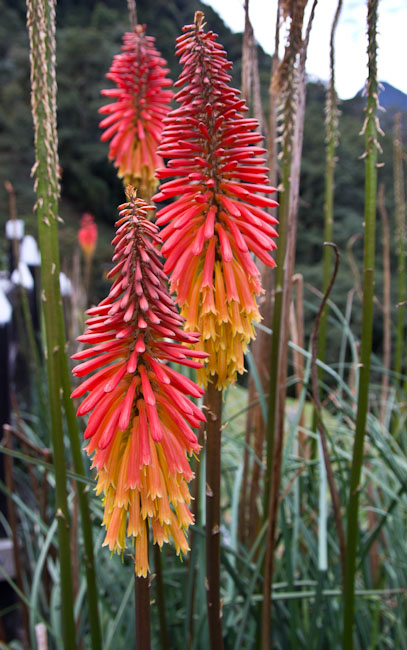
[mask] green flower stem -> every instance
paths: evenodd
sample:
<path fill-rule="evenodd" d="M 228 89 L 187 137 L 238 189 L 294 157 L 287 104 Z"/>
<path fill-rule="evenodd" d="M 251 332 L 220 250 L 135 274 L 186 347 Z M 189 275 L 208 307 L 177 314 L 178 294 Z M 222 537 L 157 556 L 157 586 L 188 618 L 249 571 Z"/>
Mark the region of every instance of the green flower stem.
<path fill-rule="evenodd" d="M 401 123 L 401 113 L 395 114 L 394 137 L 394 188 L 395 204 L 396 232 L 395 230 L 398 255 L 398 303 L 403 303 L 406 299 L 406 280 L 405 276 L 406 270 L 406 211 L 404 185 L 403 170 L 402 134 Z M 395 356 L 395 373 L 399 376 L 402 372 L 405 343 L 404 339 L 406 320 L 406 307 L 402 305 L 397 309 L 396 333 Z M 404 387 L 407 388 L 407 379 Z"/>
<path fill-rule="evenodd" d="M 76 645 L 73 606 L 73 595 L 70 546 L 70 526 L 67 499 L 65 451 L 60 400 L 60 355 L 64 353 L 60 346 L 57 321 L 55 311 L 60 303 L 59 279 L 54 259 L 53 241 L 51 223 L 57 221 L 58 199 L 58 185 L 55 155 L 53 104 L 50 99 L 55 91 L 49 75 L 49 67 L 54 65 L 50 55 L 55 37 L 55 26 L 47 18 L 50 7 L 46 7 L 46 0 L 27 0 L 27 23 L 30 41 L 32 105 L 35 135 L 36 162 L 35 166 L 37 199 L 36 206 L 38 222 L 41 257 L 42 302 L 44 313 L 46 336 L 46 353 L 51 421 L 51 436 L 55 469 L 56 491 L 56 515 L 58 522 L 58 549 L 60 568 L 61 608 L 62 635 L 65 650 L 75 650 Z"/>
<path fill-rule="evenodd" d="M 87 584 L 87 595 L 88 611 L 92 650 L 100 650 L 102 643 L 100 621 L 98 607 L 98 596 L 94 555 L 93 533 L 88 498 L 88 486 L 77 480 L 77 492 L 82 525 L 83 545 L 83 560 Z M 85 476 L 85 472 L 78 427 L 74 404 L 70 396 L 72 391 L 71 378 L 67 357 L 65 352 L 66 340 L 64 316 L 61 302 L 56 312 L 58 323 L 59 344 L 64 353 L 60 355 L 61 386 L 63 393 L 63 402 L 67 425 L 67 429 L 72 457 L 72 461 L 75 473 L 81 476 Z M 55 263 L 58 269 L 58 276 L 60 267 L 59 258 L 58 233 L 57 222 L 51 224 L 53 242 L 53 249 L 55 253 Z"/>
<path fill-rule="evenodd" d="M 334 199 L 334 173 L 336 161 L 335 155 L 337 146 L 338 135 L 337 120 L 337 97 L 335 88 L 334 47 L 334 37 L 342 6 L 342 0 L 338 0 L 337 8 L 331 30 L 330 45 L 330 81 L 326 101 L 326 147 L 325 180 L 324 225 L 324 242 L 333 242 Z M 322 292 L 324 295 L 329 285 L 331 277 L 332 255 L 332 248 L 329 246 L 323 246 L 323 269 Z M 324 360 L 325 355 L 328 309 L 324 308 L 321 318 L 319 331 L 318 358 Z M 318 375 L 321 376 L 321 370 Z"/>
<path fill-rule="evenodd" d="M 264 491 L 265 497 L 263 515 L 266 521 L 269 511 L 270 490 L 274 456 L 274 442 L 276 426 L 276 418 L 278 399 L 277 389 L 279 368 L 280 345 L 282 322 L 285 273 L 284 263 L 287 245 L 290 181 L 289 147 L 287 142 L 287 150 L 283 156 L 282 175 L 282 182 L 283 190 L 280 195 L 279 222 L 279 237 L 276 255 L 276 266 L 274 278 L 275 285 L 272 327 L 272 338 L 269 375 L 268 411 L 266 432 L 267 450 L 267 464 L 265 476 Z"/>
<path fill-rule="evenodd" d="M 73 405 L 70 399 L 70 378 L 65 349 L 65 332 L 59 283 L 58 212 L 58 200 L 59 190 L 57 173 L 58 165 L 56 119 L 55 42 L 55 0 L 27 0 L 27 22 L 30 36 L 31 58 L 32 107 L 35 128 L 37 209 L 41 255 L 42 299 L 45 321 L 48 378 L 52 428 L 51 435 L 55 465 L 59 550 L 61 574 L 62 624 L 65 649 L 76 647 L 73 608 L 73 593 L 71 567 L 69 515 L 67 505 L 66 476 L 66 466 L 60 401 L 62 388 L 75 473 L 84 475 L 84 470 L 77 425 Z M 78 483 L 78 497 L 81 514 L 84 543 L 84 559 L 88 591 L 87 596 L 93 650 L 101 649 L 101 640 L 93 550 L 92 528 L 85 485 Z"/>
<path fill-rule="evenodd" d="M 335 33 L 342 6 L 342 0 L 339 0 L 333 21 L 330 40 L 330 80 L 326 95 L 326 146 L 325 169 L 324 216 L 324 242 L 333 242 L 334 206 L 334 176 L 336 161 L 335 155 L 338 142 L 338 120 L 337 97 L 335 86 L 335 69 L 334 64 L 335 60 L 334 41 Z M 325 356 L 329 307 L 326 304 L 321 317 L 318 342 L 318 359 L 324 362 Z M 323 245 L 322 280 L 322 292 L 324 295 L 330 283 L 332 262 L 332 247 Z M 318 414 L 315 408 L 313 412 L 312 431 L 318 432 Z M 316 439 L 310 441 L 312 459 L 317 458 L 317 446 Z M 322 381 L 323 373 L 322 368 L 318 368 L 318 380 Z"/>
<path fill-rule="evenodd" d="M 378 126 L 377 121 L 378 89 L 376 59 L 377 55 L 376 34 L 378 0 L 368 0 L 368 66 L 369 70 L 368 83 L 368 92 L 365 127 L 366 164 L 365 175 L 365 227 L 364 250 L 363 293 L 362 311 L 361 362 L 358 394 L 356 424 L 350 482 L 350 487 L 347 516 L 347 552 L 345 572 L 343 650 L 353 650 L 353 633 L 355 598 L 355 577 L 358 534 L 358 515 L 361 471 L 362 467 L 364 442 L 368 407 L 370 364 L 372 341 L 374 283 L 375 245 L 377 178 L 377 142 Z"/>
<path fill-rule="evenodd" d="M 93 531 L 88 498 L 88 486 L 77 480 L 77 493 L 82 526 L 83 544 L 84 548 L 82 557 L 84 565 L 87 584 L 87 593 L 88 613 L 92 650 L 100 650 L 102 643 L 101 630 L 98 606 L 98 596 L 94 555 Z M 60 356 L 60 378 L 63 395 L 63 402 L 67 425 L 67 429 L 72 457 L 72 461 L 75 473 L 81 476 L 85 476 L 85 472 L 77 420 L 74 405 L 70 396 L 72 391 L 71 378 L 66 351 L 66 342 L 65 323 L 61 298 L 55 313 L 58 323 L 59 346 L 63 352 Z M 50 227 L 53 241 L 54 261 L 59 278 L 60 265 L 57 220 L 53 220 Z"/>

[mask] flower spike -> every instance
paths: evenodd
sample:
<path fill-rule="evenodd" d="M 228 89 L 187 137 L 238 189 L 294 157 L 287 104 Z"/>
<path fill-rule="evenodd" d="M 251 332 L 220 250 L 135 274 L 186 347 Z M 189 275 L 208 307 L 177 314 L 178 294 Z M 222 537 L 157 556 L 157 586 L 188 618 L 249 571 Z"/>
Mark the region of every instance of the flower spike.
<path fill-rule="evenodd" d="M 124 179 L 125 186 L 129 183 L 137 187 L 143 196 L 151 196 L 157 184 L 154 174 L 157 167 L 162 165 L 162 161 L 156 152 L 163 127 L 163 118 L 168 114 L 168 105 L 173 95 L 172 91 L 167 89 L 171 84 L 171 80 L 166 77 L 168 71 L 166 63 L 154 46 L 154 38 L 145 35 L 145 26 L 138 25 L 133 32 L 126 33 L 123 38 L 122 53 L 115 56 L 109 72 L 106 76 L 116 84 L 117 88 L 102 90 L 103 95 L 114 98 L 114 102 L 100 108 L 99 112 L 108 116 L 99 123 L 104 130 L 101 140 L 110 140 L 109 157 L 118 168 L 118 176 Z"/>
<path fill-rule="evenodd" d="M 269 252 L 276 248 L 274 226 L 278 221 L 264 210 L 277 205 L 276 201 L 264 196 L 275 191 L 269 184 L 261 145 L 262 137 L 257 131 L 258 121 L 246 116 L 248 110 L 237 89 L 229 87 L 231 63 L 227 61 L 225 49 L 217 42 L 217 35 L 210 31 L 205 34 L 202 13 L 197 11 L 195 24 L 184 27 L 184 34 L 177 39 L 177 51 L 184 68 L 175 86 L 180 88 L 174 99 L 181 105 L 166 117 L 159 154 L 169 159 L 168 166 L 156 172 L 160 179 L 174 178 L 161 184 L 154 201 L 176 200 L 157 212 L 157 224 L 164 227 L 161 233 L 163 241 L 162 254 L 166 257 L 165 272 L 171 273 L 171 289 L 175 291 L 189 330 L 201 332 L 202 338 L 195 348 L 209 353 L 208 364 L 197 374 L 204 385 L 215 375 L 219 389 L 234 381 L 238 372 L 244 372 L 243 355 L 249 342 L 254 336 L 252 322 L 261 319 L 255 299 L 262 291 L 259 271 L 252 259 L 252 253 L 271 268 L 275 263 Z"/>
<path fill-rule="evenodd" d="M 127 202 L 119 207 L 119 219 L 116 223 L 117 231 L 112 243 L 115 249 L 110 277 L 115 278 L 108 297 L 88 311 L 87 331 L 77 339 L 93 346 L 75 354 L 73 358 L 80 362 L 73 371 L 76 377 L 89 376 L 72 392 L 72 397 L 80 397 L 88 392 L 76 415 L 90 414 L 85 433 L 88 454 L 93 456 L 93 465 L 98 473 L 96 492 L 104 495 L 104 524 L 107 532 L 104 544 L 112 551 L 124 552 L 127 535 L 135 539 L 135 569 L 138 575 L 146 576 L 148 569 L 148 520 L 151 524 L 154 543 L 162 544 L 172 538 L 178 554 L 188 550 L 185 533 L 193 519 L 188 507 L 191 499 L 187 483 L 194 477 L 186 457 L 200 450 L 196 436 L 191 427 L 198 427 L 205 418 L 188 396 L 200 397 L 204 390 L 169 366 L 168 362 L 200 368 L 202 364 L 193 357 L 203 359 L 205 355 L 182 344 L 196 344 L 197 334 L 182 331 L 183 322 L 166 287 L 166 278 L 156 248 L 161 242 L 156 225 L 148 220 L 148 212 L 155 209 L 137 196 L 134 188 L 127 187 Z"/>

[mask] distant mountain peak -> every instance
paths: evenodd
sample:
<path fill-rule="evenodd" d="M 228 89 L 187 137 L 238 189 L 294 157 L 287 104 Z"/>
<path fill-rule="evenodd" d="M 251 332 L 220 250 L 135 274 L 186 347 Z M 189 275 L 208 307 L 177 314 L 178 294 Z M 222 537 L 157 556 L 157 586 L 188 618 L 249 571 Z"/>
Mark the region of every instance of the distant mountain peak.
<path fill-rule="evenodd" d="M 381 80 L 380 84 L 379 101 L 380 106 L 386 110 L 407 112 L 407 94 L 396 88 L 389 83 Z M 360 96 L 364 93 L 362 89 L 356 96 Z"/>
<path fill-rule="evenodd" d="M 379 101 L 380 105 L 384 108 L 390 108 L 397 109 L 403 111 L 407 111 L 407 95 L 387 82 L 380 82 L 382 87 L 379 97 Z"/>

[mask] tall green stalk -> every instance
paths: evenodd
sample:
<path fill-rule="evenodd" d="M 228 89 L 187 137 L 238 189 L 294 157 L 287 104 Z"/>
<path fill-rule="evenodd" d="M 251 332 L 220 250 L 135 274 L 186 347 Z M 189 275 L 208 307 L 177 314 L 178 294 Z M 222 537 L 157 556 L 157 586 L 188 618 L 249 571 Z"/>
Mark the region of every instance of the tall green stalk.
<path fill-rule="evenodd" d="M 60 302 L 59 277 L 54 259 L 55 255 L 51 223 L 57 222 L 58 202 L 58 186 L 56 158 L 56 149 L 53 112 L 56 89 L 49 71 L 54 66 L 54 60 L 51 54 L 54 49 L 55 37 L 55 23 L 47 18 L 49 9 L 52 13 L 55 6 L 47 6 L 46 0 L 27 0 L 27 23 L 30 41 L 32 105 L 35 135 L 36 162 L 35 166 L 37 199 L 36 206 L 41 254 L 42 303 L 44 311 L 46 335 L 46 349 L 51 421 L 51 437 L 54 459 L 56 490 L 56 516 L 58 520 L 58 547 L 60 567 L 61 607 L 62 636 L 65 650 L 76 648 L 73 606 L 73 595 L 70 546 L 70 525 L 67 501 L 66 468 L 60 394 L 61 379 L 60 370 L 60 357 L 64 352 L 60 345 L 58 329 L 58 321 L 54 316 Z"/>
<path fill-rule="evenodd" d="M 353 650 L 353 627 L 354 621 L 356 556 L 358 536 L 358 515 L 361 471 L 363 462 L 363 452 L 368 406 L 371 349 L 372 344 L 374 282 L 375 244 L 377 178 L 378 126 L 377 119 L 378 97 L 376 32 L 378 0 L 368 0 L 368 76 L 366 117 L 364 126 L 366 151 L 365 186 L 365 222 L 362 313 L 362 325 L 360 369 L 356 422 L 347 515 L 347 552 L 345 569 L 343 650 Z"/>
<path fill-rule="evenodd" d="M 406 299 L 406 237 L 406 210 L 404 184 L 402 143 L 401 114 L 397 113 L 395 116 L 394 133 L 394 191 L 395 203 L 396 239 L 398 259 L 398 302 L 403 303 Z M 402 372 L 405 343 L 406 307 L 400 306 L 397 312 L 395 354 L 395 371 L 399 376 Z"/>
<path fill-rule="evenodd" d="M 324 242 L 333 242 L 334 200 L 334 175 L 336 160 L 335 154 L 338 142 L 338 120 L 337 97 L 335 86 L 335 62 L 334 37 L 342 6 L 342 0 L 338 0 L 337 6 L 331 31 L 330 44 L 330 80 L 326 98 L 326 147 L 325 180 L 324 225 Z M 332 250 L 331 246 L 323 246 L 323 266 L 322 293 L 325 294 L 331 280 Z M 328 309 L 324 308 L 321 318 L 319 331 L 318 358 L 323 361 L 325 355 Z"/>
<path fill-rule="evenodd" d="M 330 44 L 330 79 L 326 94 L 326 101 L 325 105 L 326 117 L 325 125 L 326 129 L 325 183 L 324 194 L 324 242 L 333 242 L 334 209 L 334 176 L 336 161 L 336 151 L 338 143 L 338 110 L 337 106 L 338 100 L 335 85 L 335 61 L 334 38 L 342 6 L 342 0 L 338 0 L 338 3 L 331 29 Z M 330 283 L 332 262 L 332 247 L 323 245 L 322 278 L 322 292 L 324 295 Z M 318 359 L 324 362 L 326 348 L 327 328 L 329 308 L 326 304 L 321 317 L 318 344 Z M 312 430 L 316 432 L 318 428 L 318 415 L 315 408 L 313 412 Z M 316 440 L 311 440 L 311 457 L 316 459 L 317 451 L 317 445 Z M 322 380 L 323 373 L 322 369 L 318 367 L 318 380 Z"/>
<path fill-rule="evenodd" d="M 27 0 L 27 6 L 32 58 L 32 100 L 35 129 L 37 162 L 36 167 L 37 207 L 42 265 L 43 302 L 45 318 L 47 343 L 47 365 L 52 361 L 52 380 L 49 373 L 50 405 L 55 401 L 54 410 L 58 410 L 58 428 L 52 419 L 52 440 L 55 458 L 56 481 L 63 484 L 63 491 L 60 485 L 61 497 L 66 499 L 66 473 L 60 404 L 60 388 L 62 392 L 74 469 L 77 474 L 84 475 L 84 468 L 77 423 L 73 404 L 70 398 L 71 389 L 69 369 L 65 349 L 66 342 L 64 321 L 59 284 L 59 273 L 58 220 L 57 216 L 59 188 L 57 172 L 58 166 L 56 115 L 55 42 L 55 0 Z M 100 650 L 102 641 L 101 637 L 93 546 L 93 535 L 86 486 L 78 481 L 77 487 L 84 545 L 83 558 L 87 583 L 87 598 L 92 650 Z M 71 619 L 72 587 L 69 544 L 69 528 L 65 528 L 68 539 L 68 551 L 60 565 L 70 563 L 66 589 L 71 592 L 69 606 L 65 607 L 63 593 L 62 613 Z M 75 632 L 70 629 L 71 621 L 67 619 L 66 625 L 70 631 L 68 643 L 75 644 Z M 64 465 L 57 465 L 56 447 L 61 457 L 58 461 Z M 68 566 L 63 569 L 68 575 Z M 60 583 L 65 588 L 64 579 Z"/>

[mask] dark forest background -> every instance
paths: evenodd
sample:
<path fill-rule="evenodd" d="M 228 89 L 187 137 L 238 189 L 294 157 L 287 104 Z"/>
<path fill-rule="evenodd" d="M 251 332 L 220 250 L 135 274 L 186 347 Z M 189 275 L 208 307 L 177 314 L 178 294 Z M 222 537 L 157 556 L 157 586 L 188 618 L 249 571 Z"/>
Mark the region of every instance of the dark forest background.
<path fill-rule="evenodd" d="M 105 78 L 113 57 L 120 49 L 122 34 L 130 29 L 126 0 L 57 0 L 57 64 L 59 152 L 62 171 L 62 190 L 60 213 L 64 222 L 60 229 L 63 263 L 68 269 L 75 245 L 80 216 L 84 210 L 94 213 L 99 229 L 98 262 L 108 262 L 117 204 L 123 200 L 123 187 L 107 158 L 108 144 L 100 142 L 98 109 L 104 102 L 99 91 L 110 84 Z M 26 232 L 37 232 L 32 210 L 34 202 L 33 184 L 30 173 L 34 159 L 32 122 L 30 106 L 28 41 L 25 25 L 25 0 L 0 0 L 0 216 L 2 229 L 8 214 L 8 198 L 3 181 L 10 180 L 16 189 L 18 216 L 26 221 Z M 343 309 L 347 293 L 355 283 L 346 252 L 347 243 L 352 236 L 363 231 L 364 182 L 363 139 L 359 135 L 363 122 L 364 100 L 360 92 L 355 98 L 340 103 L 338 160 L 336 178 L 334 241 L 338 244 L 341 254 L 341 268 L 333 294 L 333 299 Z M 306 282 L 321 287 L 321 270 L 324 187 L 324 118 L 325 86 L 314 82 L 308 82 L 303 156 L 296 270 L 303 273 Z M 172 78 L 177 79 L 179 68 L 174 52 L 174 42 L 184 24 L 192 21 L 195 10 L 204 10 L 208 27 L 216 32 L 234 64 L 233 75 L 234 84 L 240 87 L 242 35 L 232 33 L 212 9 L 195 0 L 137 0 L 138 21 L 146 24 L 148 33 L 156 38 L 156 45 L 168 62 Z M 383 151 L 379 179 L 386 187 L 386 205 L 394 234 L 393 162 L 393 124 L 395 111 L 404 111 L 404 127 L 407 108 L 407 96 L 385 83 L 379 102 L 387 110 L 381 114 L 381 126 L 385 133 L 381 140 Z M 259 64 L 265 113 L 267 108 L 271 58 L 259 47 Z M 381 301 L 382 289 L 381 224 L 379 220 L 376 284 L 376 295 Z M 378 353 L 381 347 L 381 318 L 376 318 L 373 346 Z M 3 236 L 0 252 L 0 269 L 7 265 L 6 244 Z M 362 244 L 360 239 L 353 247 L 356 263 L 361 264 Z M 96 292 L 102 274 L 100 264 L 94 267 Z M 353 318 L 357 326 L 359 320 L 360 306 L 356 303 Z M 274 25 L 270 25 L 270 35 L 274 34 Z"/>

